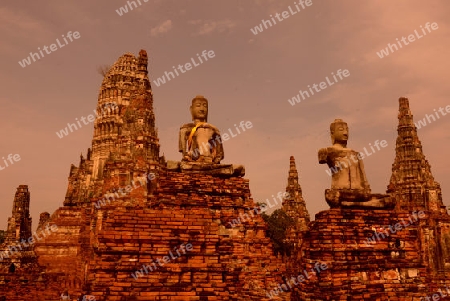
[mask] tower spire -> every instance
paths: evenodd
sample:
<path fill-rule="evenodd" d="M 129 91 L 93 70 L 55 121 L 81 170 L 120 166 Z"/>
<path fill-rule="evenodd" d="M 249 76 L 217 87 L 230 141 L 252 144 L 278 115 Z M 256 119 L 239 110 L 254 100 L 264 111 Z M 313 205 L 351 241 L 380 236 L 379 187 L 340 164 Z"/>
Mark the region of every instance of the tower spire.
<path fill-rule="evenodd" d="M 13 204 L 12 215 L 8 220 L 8 226 L 5 239 L 6 237 L 5 244 L 15 244 L 23 239 L 28 240 L 29 237 L 31 237 L 32 230 L 31 226 L 32 222 L 29 209 L 30 205 L 30 193 L 28 189 L 28 185 L 19 185 L 16 191 Z"/>
<path fill-rule="evenodd" d="M 295 222 L 293 231 L 297 232 L 298 231 L 304 231 L 308 229 L 308 224 L 310 221 L 310 216 L 307 210 L 305 201 L 302 196 L 302 191 L 301 187 L 299 183 L 298 172 L 296 166 L 295 159 L 292 155 L 290 158 L 290 166 L 288 174 L 288 178 L 286 190 L 287 195 L 284 200 L 282 204 L 282 208 Z"/>
<path fill-rule="evenodd" d="M 148 60 L 147 51 L 141 50 L 138 56 L 128 53 L 121 56 L 106 73 L 102 82 L 98 97 L 97 107 L 95 111 L 94 130 L 92 142 L 92 147 L 88 150 L 86 158 L 80 156 L 80 163 L 78 167 L 72 166 L 70 171 L 68 187 L 64 204 L 66 206 L 75 206 L 81 203 L 90 203 L 93 196 L 99 196 L 108 191 L 125 187 L 152 171 L 159 170 L 161 159 L 159 155 L 160 146 L 155 123 L 155 117 L 153 107 L 153 97 L 147 68 Z"/>
<path fill-rule="evenodd" d="M 423 154 L 422 145 L 418 137 L 417 131 L 409 105 L 409 100 L 405 97 L 399 98 L 398 131 L 398 136 L 396 142 L 396 154 L 392 168 L 392 173 L 387 192 L 394 195 L 397 200 L 397 208 L 407 210 L 421 210 L 440 211 L 443 207 L 441 189 L 439 183 L 435 181 L 431 171 L 431 166 Z"/>
<path fill-rule="evenodd" d="M 119 58 L 105 75 L 100 90 L 97 107 L 97 115 L 94 125 L 94 134 L 92 144 L 92 158 L 94 162 L 92 178 L 96 179 L 102 177 L 105 164 L 111 153 L 117 156 L 130 158 L 137 149 L 141 153 L 145 161 L 154 163 L 159 162 L 159 142 L 156 131 L 153 107 L 153 97 L 147 69 L 148 58 L 145 50 L 140 50 L 138 58 L 128 52 Z"/>

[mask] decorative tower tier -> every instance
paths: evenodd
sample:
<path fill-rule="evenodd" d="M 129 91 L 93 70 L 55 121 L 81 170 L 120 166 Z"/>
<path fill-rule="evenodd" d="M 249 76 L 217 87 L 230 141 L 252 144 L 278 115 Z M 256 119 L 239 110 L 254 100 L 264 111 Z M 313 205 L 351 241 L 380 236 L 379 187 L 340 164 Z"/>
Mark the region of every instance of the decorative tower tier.
<path fill-rule="evenodd" d="M 120 57 L 113 65 L 105 75 L 99 92 L 92 144 L 92 148 L 88 149 L 86 159 L 81 154 L 79 167 L 72 165 L 70 172 L 68 188 L 64 205 L 69 206 L 90 203 L 93 197 L 102 195 L 105 176 L 117 179 L 118 185 L 126 186 L 145 174 L 158 170 L 160 165 L 159 148 L 159 141 L 155 124 L 155 118 L 153 108 L 153 98 L 147 69 L 148 59 L 146 51 L 141 49 L 138 57 L 128 53 Z"/>

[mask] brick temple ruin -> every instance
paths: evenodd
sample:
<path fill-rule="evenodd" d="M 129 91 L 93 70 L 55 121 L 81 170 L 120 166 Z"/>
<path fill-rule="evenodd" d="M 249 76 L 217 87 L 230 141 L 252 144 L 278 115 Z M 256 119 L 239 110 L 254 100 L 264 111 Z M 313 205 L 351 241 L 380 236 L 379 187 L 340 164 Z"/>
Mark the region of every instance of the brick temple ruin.
<path fill-rule="evenodd" d="M 334 208 L 319 212 L 312 223 L 303 198 L 295 160 L 291 157 L 286 191 L 288 195 L 281 206 L 295 222 L 287 231 L 287 240 L 295 250 L 288 256 L 274 256 L 272 244 L 266 233 L 267 226 L 260 214 L 255 213 L 256 202 L 252 199 L 248 180 L 244 178 L 243 168 L 214 163 L 216 170 L 189 163 L 169 161 L 160 155 L 158 134 L 155 127 L 152 92 L 147 69 L 147 53 L 142 49 L 137 57 L 128 53 L 120 57 L 105 75 L 100 89 L 92 145 L 77 165 L 70 166 L 67 192 L 62 206 L 52 214 L 42 212 L 36 233 L 31 231 L 30 194 L 27 185 L 20 185 L 17 189 L 4 240 L 0 247 L 0 300 L 59 300 L 60 293 L 67 289 L 73 300 L 84 293 L 99 301 L 152 300 L 237 300 L 420 300 L 450 286 L 450 217 L 443 203 L 440 186 L 434 179 L 418 138 L 407 98 L 399 98 L 400 107 L 396 155 L 387 192 L 395 203 L 395 208 L 389 210 L 376 208 Z M 231 221 L 242 214 L 253 216 L 237 225 Z M 386 232 L 386 228 L 403 222 L 403 228 L 393 233 Z"/>

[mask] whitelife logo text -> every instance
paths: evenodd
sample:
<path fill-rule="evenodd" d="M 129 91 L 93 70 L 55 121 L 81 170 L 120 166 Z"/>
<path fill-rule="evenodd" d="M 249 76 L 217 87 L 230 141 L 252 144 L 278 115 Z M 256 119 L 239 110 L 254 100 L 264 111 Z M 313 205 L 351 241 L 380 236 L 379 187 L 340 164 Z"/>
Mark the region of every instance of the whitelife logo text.
<path fill-rule="evenodd" d="M 39 60 L 44 57 L 44 55 L 43 50 L 48 55 L 69 44 L 70 43 L 66 40 L 69 39 L 71 43 L 72 42 L 77 39 L 81 37 L 79 32 L 77 31 L 73 32 L 69 31 L 66 36 L 62 35 L 65 44 L 61 43 L 61 42 L 58 37 L 56 40 L 57 43 L 50 44 L 50 46 L 44 45 L 42 50 L 39 46 L 38 48 L 38 52 L 40 53 L 34 52 L 36 53 L 30 52 L 29 56 L 21 61 L 18 62 L 21 67 L 24 68 L 28 65 L 31 65 L 32 61 L 31 60 L 36 63 L 36 60 Z"/>

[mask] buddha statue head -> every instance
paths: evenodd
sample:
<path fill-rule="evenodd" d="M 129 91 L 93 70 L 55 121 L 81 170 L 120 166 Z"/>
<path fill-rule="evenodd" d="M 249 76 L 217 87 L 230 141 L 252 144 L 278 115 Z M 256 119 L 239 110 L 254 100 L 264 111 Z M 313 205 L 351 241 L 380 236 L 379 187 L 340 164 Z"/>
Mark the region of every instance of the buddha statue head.
<path fill-rule="evenodd" d="M 333 123 L 330 124 L 330 131 L 332 143 L 333 145 L 338 144 L 342 145 L 342 146 L 346 147 L 349 135 L 348 130 L 348 126 L 346 122 L 345 122 L 341 119 L 335 119 Z"/>
<path fill-rule="evenodd" d="M 192 98 L 192 103 L 190 107 L 190 111 L 192 116 L 192 120 L 195 122 L 207 122 L 208 112 L 208 101 L 205 97 L 201 95 L 197 95 L 193 100 Z"/>

